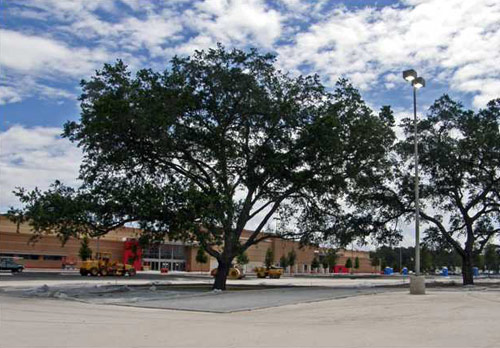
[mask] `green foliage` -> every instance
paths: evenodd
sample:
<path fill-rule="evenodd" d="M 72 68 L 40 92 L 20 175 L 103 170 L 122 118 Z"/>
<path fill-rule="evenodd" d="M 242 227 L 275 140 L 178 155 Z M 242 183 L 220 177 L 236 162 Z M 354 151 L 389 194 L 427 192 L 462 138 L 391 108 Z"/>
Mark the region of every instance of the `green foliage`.
<path fill-rule="evenodd" d="M 331 238 L 343 243 L 370 232 L 352 223 L 351 216 L 343 211 L 342 202 L 356 203 L 355 192 L 364 192 L 387 173 L 386 155 L 394 140 L 392 111 L 386 107 L 377 115 L 365 104 L 357 90 L 345 80 L 339 80 L 334 92 L 327 91 L 316 76 L 294 77 L 275 69 L 275 57 L 255 51 L 227 50 L 219 44 L 214 50 L 198 51 L 188 58 L 174 57 L 166 72 L 141 69 L 134 76 L 122 61 L 106 65 L 88 80 L 82 81 L 81 110 L 80 120 L 65 123 L 63 135 L 83 149 L 84 157 L 80 171 L 81 187 L 72 191 L 63 185 L 43 193 L 17 192 L 25 208 L 11 211 L 10 217 L 17 221 L 28 221 L 39 232 L 54 231 L 64 239 L 84 231 L 92 235 L 101 235 L 128 222 L 138 222 L 148 240 L 162 240 L 168 232 L 168 238 L 198 242 L 208 254 L 218 259 L 220 267 L 225 269 L 238 254 L 266 238 L 260 233 L 278 211 L 286 211 L 288 221 L 296 221 L 302 242 Z M 247 221 L 262 216 L 254 231 L 243 243 L 240 238 Z M 225 272 L 218 272 L 215 287 L 225 287 Z"/>
<path fill-rule="evenodd" d="M 131 245 L 131 250 L 132 254 L 128 259 L 128 264 L 133 265 L 138 258 L 138 245 L 134 244 Z"/>
<path fill-rule="evenodd" d="M 382 259 L 381 264 L 381 268 L 382 270 L 386 268 L 387 266 L 387 261 L 384 259 Z"/>
<path fill-rule="evenodd" d="M 288 261 L 288 257 L 286 255 L 282 255 L 280 258 L 279 263 L 280 261 L 280 266 L 286 269 L 289 265 Z"/>
<path fill-rule="evenodd" d="M 345 267 L 350 269 L 351 267 L 352 269 L 353 264 L 352 266 L 352 262 L 351 258 L 349 258 L 346 260 Z"/>
<path fill-rule="evenodd" d="M 204 251 L 202 247 L 198 248 L 197 253 L 195 259 L 197 263 L 203 264 L 207 263 L 209 259 L 205 251 Z"/>
<path fill-rule="evenodd" d="M 329 268 L 328 263 L 328 262 L 325 257 L 320 257 L 320 261 L 319 261 L 322 267 L 325 268 Z"/>
<path fill-rule="evenodd" d="M 478 267 L 478 269 L 483 270 L 485 269 L 485 259 L 484 255 L 480 254 L 476 252 L 473 257 L 473 265 L 476 267 Z"/>
<path fill-rule="evenodd" d="M 360 267 L 360 262 L 359 257 L 356 257 L 354 263 L 354 267 L 355 269 L 359 269 Z"/>
<path fill-rule="evenodd" d="M 435 268 L 433 264 L 432 254 L 430 252 L 426 247 L 422 247 L 421 250 L 420 254 L 421 258 L 421 264 L 420 266 L 422 271 L 425 272 L 433 271 Z"/>
<path fill-rule="evenodd" d="M 497 273 L 499 272 L 500 264 L 500 257 L 499 253 L 498 246 L 497 246 L 493 244 L 488 244 L 485 249 L 484 258 L 484 263 L 488 270 L 492 270 L 496 272 Z"/>
<path fill-rule="evenodd" d="M 373 266 L 375 267 L 380 265 L 380 259 L 377 254 L 378 253 L 370 251 L 370 256 L 371 266 Z"/>
<path fill-rule="evenodd" d="M 314 269 L 318 269 L 320 267 L 320 263 L 318 259 L 316 257 L 312 260 L 311 265 L 311 267 L 314 271 Z"/>
<path fill-rule="evenodd" d="M 427 271 L 432 271 L 446 266 L 448 269 L 452 270 L 461 265 L 462 260 L 460 256 L 456 251 L 445 244 L 433 244 L 428 241 L 421 245 L 421 269 Z M 411 247 L 406 248 L 382 246 L 375 251 L 370 253 L 370 257 L 372 261 L 372 266 L 376 266 L 380 259 L 382 262 L 382 270 L 387 265 L 392 265 L 395 270 L 400 268 L 400 255 L 401 257 L 401 267 L 406 267 L 411 270 L 414 270 L 414 265 L 415 249 Z"/>
<path fill-rule="evenodd" d="M 242 252 L 244 253 L 240 253 L 237 257 L 237 263 L 242 266 L 248 264 L 250 260 L 246 252 Z"/>
<path fill-rule="evenodd" d="M 296 259 L 296 253 L 294 249 L 293 249 L 288 253 L 287 257 L 288 261 L 288 266 L 293 267 L 295 265 Z"/>
<path fill-rule="evenodd" d="M 266 251 L 265 258 L 265 262 L 264 260 L 265 265 L 267 268 L 271 267 L 274 263 L 274 252 L 272 248 L 268 248 Z"/>
<path fill-rule="evenodd" d="M 427 240 L 453 248 L 462 259 L 463 277 L 464 284 L 473 284 L 472 263 L 474 254 L 480 254 L 487 242 L 500 233 L 498 223 L 500 196 L 500 99 L 490 101 L 485 108 L 477 111 L 468 110 L 445 94 L 430 107 L 426 117 L 421 117 L 418 123 L 419 144 L 420 196 L 421 207 L 420 216 L 429 226 L 425 232 Z M 400 218 L 413 218 L 414 210 L 414 120 L 409 118 L 402 121 L 404 137 L 395 147 L 392 174 L 359 196 L 359 204 L 355 213 L 356 221 L 362 221 L 366 229 L 386 230 L 390 227 L 394 228 Z M 422 264 L 432 268 L 430 260 L 422 260 Z"/>
<path fill-rule="evenodd" d="M 338 258 L 337 254 L 335 249 L 328 249 L 323 261 L 323 265 L 327 264 L 325 265 L 328 265 L 323 267 L 327 268 L 331 268 L 335 266 Z"/>
<path fill-rule="evenodd" d="M 81 260 L 84 261 L 85 261 L 92 258 L 92 250 L 89 245 L 89 238 L 86 236 L 84 236 L 81 241 L 79 251 L 78 253 Z"/>

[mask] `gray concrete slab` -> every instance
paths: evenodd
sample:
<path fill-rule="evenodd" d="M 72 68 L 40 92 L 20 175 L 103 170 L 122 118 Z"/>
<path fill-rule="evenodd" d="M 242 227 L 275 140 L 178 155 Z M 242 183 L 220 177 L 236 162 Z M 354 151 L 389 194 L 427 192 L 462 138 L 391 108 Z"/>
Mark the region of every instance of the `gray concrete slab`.
<path fill-rule="evenodd" d="M 315 302 L 349 297 L 363 295 L 369 295 L 391 291 L 407 291 L 406 289 L 394 288 L 332 288 L 310 287 L 282 287 L 284 288 L 269 289 L 228 291 L 216 293 L 212 292 L 200 294 L 193 296 L 169 296 L 161 298 L 140 298 L 134 301 L 129 301 L 125 299 L 122 301 L 113 301 L 113 304 L 120 305 L 137 307 L 163 309 L 180 310 L 220 313 L 227 313 L 245 311 L 302 303 Z"/>
<path fill-rule="evenodd" d="M 44 286 L 27 288 L 14 288 L 0 289 L 5 294 L 17 297 L 33 298 L 33 297 L 85 302 L 93 304 L 107 304 L 136 307 L 178 310 L 220 313 L 227 313 L 245 311 L 303 303 L 321 301 L 355 296 L 375 294 L 390 291 L 408 291 L 399 287 L 347 286 L 332 287 L 310 286 L 279 286 L 257 285 L 229 285 L 227 291 L 221 292 L 212 291 L 206 284 L 174 284 L 164 285 L 160 284 L 152 285 L 79 285 L 72 284 L 61 286 Z"/>

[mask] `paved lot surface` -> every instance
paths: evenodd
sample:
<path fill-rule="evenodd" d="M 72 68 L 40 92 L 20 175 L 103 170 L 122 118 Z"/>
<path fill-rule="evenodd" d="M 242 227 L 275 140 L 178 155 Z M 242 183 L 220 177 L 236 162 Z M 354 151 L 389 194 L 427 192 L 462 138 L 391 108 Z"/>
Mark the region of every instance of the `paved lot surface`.
<path fill-rule="evenodd" d="M 229 286 L 226 292 L 212 291 L 210 286 L 202 283 L 196 284 L 159 284 L 138 285 L 76 284 L 72 283 L 54 286 L 24 287 L 8 287 L 0 288 L 0 294 L 16 297 L 31 298 L 51 298 L 68 301 L 76 301 L 94 304 L 108 304 L 137 307 L 197 311 L 204 312 L 225 313 L 244 311 L 302 303 L 312 302 L 363 295 L 370 295 L 390 291 L 408 291 L 405 287 L 383 286 L 358 286 L 354 287 L 340 286 L 336 287 L 306 286 L 281 286 L 238 284 Z"/>
<path fill-rule="evenodd" d="M 27 347 L 31 348 L 48 347 L 96 348 L 129 347 L 359 347 L 499 347 L 500 337 L 500 293 L 494 290 L 478 291 L 442 291 L 430 290 L 426 296 L 412 296 L 404 292 L 390 292 L 369 296 L 360 296 L 310 303 L 305 303 L 252 311 L 228 313 L 209 313 L 140 308 L 82 303 L 42 298 L 23 298 L 0 295 L 0 347 L 5 348 Z"/>
<path fill-rule="evenodd" d="M 213 279 L 206 275 L 183 273 L 171 273 L 164 275 L 157 273 L 139 273 L 134 277 L 82 277 L 76 272 L 23 272 L 25 273 L 11 275 L 11 273 L 0 275 L 0 288 L 13 287 L 33 287 L 45 285 L 49 286 L 90 284 L 95 285 L 102 284 L 123 285 L 127 284 L 134 285 L 149 284 L 153 282 L 164 284 L 203 284 L 212 285 Z M 229 280 L 227 284 L 244 285 L 272 285 L 289 286 L 293 285 L 308 286 L 347 286 L 349 287 L 361 285 L 371 286 L 376 285 L 387 285 L 408 283 L 408 279 L 400 277 L 358 277 L 353 279 L 345 277 L 290 277 L 286 276 L 279 279 L 261 279 L 250 276 L 241 280 Z"/>
<path fill-rule="evenodd" d="M 297 287 L 284 287 L 282 288 L 251 290 L 238 290 L 228 291 L 221 293 L 215 293 L 211 292 L 200 295 L 175 296 L 135 299 L 131 302 L 124 299 L 114 302 L 114 304 L 148 308 L 186 310 L 219 313 L 227 313 L 260 309 L 295 304 L 321 301 L 363 295 L 370 295 L 390 291 L 408 291 L 404 289 L 386 288 L 349 288 Z"/>
<path fill-rule="evenodd" d="M 32 287 L 45 285 L 54 286 L 72 284 L 76 285 L 85 284 L 90 284 L 94 285 L 103 284 L 123 285 L 126 284 L 133 285 L 148 284 L 153 282 L 169 284 L 212 284 L 213 279 L 206 275 L 187 273 L 171 273 L 164 275 L 157 273 L 150 273 L 140 272 L 134 277 L 81 277 L 78 272 L 74 271 L 70 272 L 66 271 L 30 271 L 20 274 L 0 273 L 0 288 L 11 287 Z M 284 276 L 280 279 L 259 279 L 254 276 L 250 276 L 241 280 L 230 280 L 227 284 L 252 285 L 271 285 L 290 286 L 294 285 L 307 286 L 332 286 L 336 287 L 343 286 L 349 287 L 364 286 L 389 285 L 408 284 L 408 277 L 392 276 L 387 277 L 370 275 L 353 277 L 335 275 L 334 277 L 330 276 L 319 276 L 297 277 Z M 444 277 L 436 276 L 427 277 L 427 281 L 432 282 L 461 282 L 461 276 Z"/>

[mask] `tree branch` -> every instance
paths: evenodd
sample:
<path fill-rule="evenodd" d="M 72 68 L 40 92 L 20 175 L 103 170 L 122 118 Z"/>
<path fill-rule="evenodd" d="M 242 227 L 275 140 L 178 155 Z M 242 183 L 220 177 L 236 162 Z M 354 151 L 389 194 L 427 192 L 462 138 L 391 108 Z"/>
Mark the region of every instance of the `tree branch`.
<path fill-rule="evenodd" d="M 460 245 L 448 232 L 439 220 L 435 218 L 428 215 L 422 211 L 420 211 L 420 216 L 424 219 L 435 224 L 445 238 L 455 249 L 461 256 L 465 256 L 465 252 L 463 248 Z"/>

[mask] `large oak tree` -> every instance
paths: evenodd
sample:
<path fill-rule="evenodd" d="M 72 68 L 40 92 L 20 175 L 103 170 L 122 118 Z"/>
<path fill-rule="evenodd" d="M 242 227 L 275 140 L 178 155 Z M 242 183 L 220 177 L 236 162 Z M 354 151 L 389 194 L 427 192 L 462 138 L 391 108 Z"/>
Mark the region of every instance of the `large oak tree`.
<path fill-rule="evenodd" d="M 473 284 L 473 264 L 474 256 L 480 254 L 489 241 L 500 233 L 500 99 L 490 101 L 485 108 L 476 112 L 466 109 L 459 103 L 444 95 L 431 106 L 427 115 L 418 122 L 421 219 L 427 224 L 426 240 L 454 248 L 462 259 L 463 284 Z M 396 144 L 393 156 L 393 170 L 382 185 L 378 182 L 371 185 L 369 190 L 361 192 L 357 200 L 357 211 L 352 220 L 366 231 L 383 227 L 400 218 L 411 220 L 414 216 L 414 131 L 412 119 L 405 119 L 402 124 L 405 136 Z"/>
<path fill-rule="evenodd" d="M 263 239 L 289 234 L 304 241 L 335 235 L 351 192 L 361 189 L 383 175 L 387 167 L 385 157 L 394 140 L 391 112 L 375 115 L 365 104 L 356 90 L 346 80 L 340 80 L 333 94 L 327 91 L 316 76 L 292 77 L 274 68 L 275 57 L 254 51 L 227 50 L 220 46 L 206 51 L 198 51 L 190 58 L 173 57 L 170 67 L 162 73 L 148 69 L 140 70 L 133 76 L 123 62 L 105 66 L 89 80 L 82 82 L 80 122 L 67 122 L 63 134 L 83 150 L 84 158 L 80 171 L 81 187 L 74 190 L 57 184 L 45 192 L 17 192 L 26 207 L 11 212 L 11 216 L 29 220 L 40 233 L 54 231 L 63 236 L 78 235 L 81 228 L 94 237 L 131 221 L 140 223 L 145 235 L 161 239 L 166 234 L 172 239 L 190 240 L 198 244 L 219 262 L 214 288 L 225 289 L 227 275 L 232 259 Z M 278 213 L 287 227 L 276 235 L 262 233 Z M 251 220 L 256 227 L 247 239 L 240 238 L 245 227 Z"/>

